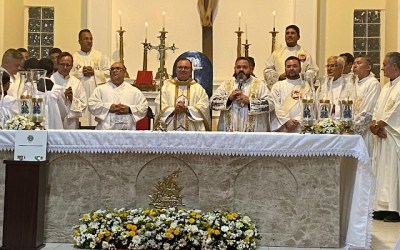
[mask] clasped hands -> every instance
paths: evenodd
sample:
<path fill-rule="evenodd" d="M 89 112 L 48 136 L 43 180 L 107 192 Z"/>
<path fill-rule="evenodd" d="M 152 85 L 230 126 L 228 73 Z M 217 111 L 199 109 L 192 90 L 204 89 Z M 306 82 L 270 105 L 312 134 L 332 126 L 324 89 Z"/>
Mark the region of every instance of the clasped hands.
<path fill-rule="evenodd" d="M 242 90 L 238 89 L 236 89 L 230 94 L 229 99 L 231 101 L 232 101 L 236 100 L 238 104 L 242 107 L 243 107 L 249 104 L 250 102 L 249 97 L 243 94 Z"/>
<path fill-rule="evenodd" d="M 72 89 L 70 86 L 69 88 L 65 89 L 64 94 L 66 99 L 70 101 L 71 103 L 73 99 L 73 94 Z"/>
<path fill-rule="evenodd" d="M 112 104 L 109 110 L 110 113 L 114 113 L 118 115 L 122 115 L 129 114 L 129 106 L 125 105 L 120 103 L 121 104 Z"/>
<path fill-rule="evenodd" d="M 82 72 L 85 77 L 90 77 L 94 75 L 94 69 L 90 66 L 85 66 L 82 68 Z"/>
<path fill-rule="evenodd" d="M 177 114 L 186 113 L 188 111 L 188 107 L 186 106 L 184 101 L 178 101 L 174 108 L 175 108 L 174 113 Z"/>
<path fill-rule="evenodd" d="M 291 132 L 295 130 L 299 124 L 299 122 L 298 121 L 293 119 L 289 119 L 284 125 L 288 131 L 289 132 Z"/>
<path fill-rule="evenodd" d="M 383 139 L 386 138 L 387 138 L 387 133 L 385 129 L 383 128 L 385 128 L 387 124 L 383 121 L 379 120 L 381 121 L 376 122 L 376 120 L 373 120 L 370 125 L 370 130 L 373 134 L 378 136 L 378 137 Z"/>

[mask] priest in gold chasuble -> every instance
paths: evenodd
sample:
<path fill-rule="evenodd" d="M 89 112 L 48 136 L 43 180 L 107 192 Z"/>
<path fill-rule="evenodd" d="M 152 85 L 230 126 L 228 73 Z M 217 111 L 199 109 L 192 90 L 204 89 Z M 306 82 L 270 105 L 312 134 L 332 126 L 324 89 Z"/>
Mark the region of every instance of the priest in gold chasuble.
<path fill-rule="evenodd" d="M 177 62 L 176 73 L 178 77 L 165 81 L 161 91 L 161 111 L 160 108 L 160 95 L 156 99 L 156 116 L 155 127 L 162 127 L 170 131 L 210 131 L 211 129 L 209 105 L 208 97 L 203 87 L 191 78 L 192 70 L 192 65 L 189 59 L 183 58 Z"/>

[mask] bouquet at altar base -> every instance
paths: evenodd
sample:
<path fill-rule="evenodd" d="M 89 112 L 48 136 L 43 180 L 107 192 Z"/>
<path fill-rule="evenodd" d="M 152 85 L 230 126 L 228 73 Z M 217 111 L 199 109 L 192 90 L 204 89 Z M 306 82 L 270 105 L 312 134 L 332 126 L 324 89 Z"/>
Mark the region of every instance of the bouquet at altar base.
<path fill-rule="evenodd" d="M 318 121 L 318 123 L 314 125 L 313 130 L 315 134 L 340 134 L 341 132 L 341 130 L 340 123 L 334 119 L 328 118 L 329 119 L 325 119 Z"/>
<path fill-rule="evenodd" d="M 30 119 L 20 115 L 16 115 L 9 120 L 7 120 L 5 124 L 5 128 L 8 130 L 31 130 Z"/>
<path fill-rule="evenodd" d="M 201 210 L 167 209 L 128 209 L 123 208 L 111 210 L 98 210 L 84 215 L 79 219 L 80 224 L 73 226 L 73 234 L 74 246 L 80 248 L 103 249 L 196 249 L 218 250 L 223 249 L 256 249 L 257 242 L 261 238 L 255 225 L 250 218 L 246 215 L 234 212 L 220 211 L 202 212 Z"/>

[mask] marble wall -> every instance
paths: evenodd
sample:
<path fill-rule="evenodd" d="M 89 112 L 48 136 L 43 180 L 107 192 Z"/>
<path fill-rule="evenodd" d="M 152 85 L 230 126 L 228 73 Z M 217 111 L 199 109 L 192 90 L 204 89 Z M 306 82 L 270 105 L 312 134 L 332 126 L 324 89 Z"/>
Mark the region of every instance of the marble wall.
<path fill-rule="evenodd" d="M 187 208 L 196 208 L 207 210 L 216 208 L 233 210 L 248 213 L 256 222 L 262 235 L 261 246 L 320 247 L 340 247 L 346 227 L 341 226 L 341 218 L 347 218 L 345 214 L 341 214 L 341 205 L 346 207 L 346 199 L 341 199 L 341 168 L 356 164 L 356 160 L 342 161 L 337 157 L 287 158 L 180 155 L 138 154 L 49 154 L 48 180 L 46 199 L 45 242 L 72 242 L 72 227 L 83 213 L 102 208 L 139 207 L 149 207 L 150 200 L 149 196 L 158 181 L 179 168 L 182 172 L 178 178 L 178 183 L 183 189 L 183 201 Z M 3 225 L 4 167 L 0 170 L 0 224 Z M 3 159 L 12 159 L 12 152 L 1 152 Z"/>

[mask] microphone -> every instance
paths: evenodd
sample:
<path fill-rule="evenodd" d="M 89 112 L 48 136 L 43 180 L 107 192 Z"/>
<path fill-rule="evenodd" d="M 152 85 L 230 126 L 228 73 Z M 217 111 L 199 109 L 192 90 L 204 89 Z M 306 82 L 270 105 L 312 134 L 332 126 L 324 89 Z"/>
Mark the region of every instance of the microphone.
<path fill-rule="evenodd" d="M 247 77 L 243 71 L 242 71 L 236 76 L 236 80 L 237 79 L 239 83 L 238 88 L 241 89 L 242 89 L 242 86 L 245 80 L 246 82 L 247 78 Z"/>

